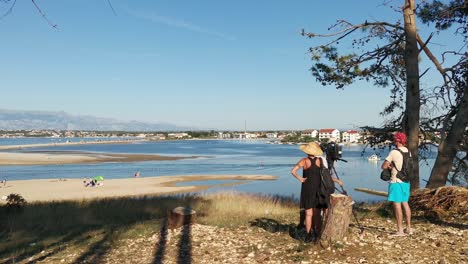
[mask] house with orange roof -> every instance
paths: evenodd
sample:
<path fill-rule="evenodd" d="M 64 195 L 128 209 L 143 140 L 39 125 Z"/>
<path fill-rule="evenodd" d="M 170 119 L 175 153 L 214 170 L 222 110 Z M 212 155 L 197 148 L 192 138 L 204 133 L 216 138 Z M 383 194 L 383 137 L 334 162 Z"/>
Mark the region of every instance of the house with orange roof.
<path fill-rule="evenodd" d="M 319 131 L 315 129 L 308 129 L 303 131 L 302 130 L 301 137 L 309 137 L 316 138 L 318 135 Z"/>
<path fill-rule="evenodd" d="M 337 129 L 330 129 L 326 128 L 328 129 L 320 129 L 319 132 L 319 140 L 322 141 L 323 139 L 327 139 L 331 141 L 338 142 L 340 141 L 340 131 Z"/>
<path fill-rule="evenodd" d="M 361 135 L 360 135 L 359 131 L 353 130 L 349 130 L 342 133 L 342 142 L 351 143 L 356 143 L 361 139 Z"/>

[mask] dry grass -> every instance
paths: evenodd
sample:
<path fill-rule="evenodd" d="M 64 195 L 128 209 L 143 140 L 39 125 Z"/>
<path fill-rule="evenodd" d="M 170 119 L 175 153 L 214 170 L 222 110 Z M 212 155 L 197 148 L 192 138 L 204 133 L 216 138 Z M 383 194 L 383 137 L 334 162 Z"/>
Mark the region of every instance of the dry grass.
<path fill-rule="evenodd" d="M 289 221 L 292 217 L 297 218 L 298 213 L 297 204 L 290 198 L 278 196 L 264 196 L 233 192 L 213 194 L 204 196 L 210 202 L 202 204 L 197 210 L 203 214 L 200 220 L 203 223 L 211 225 L 233 227 L 248 224 L 248 222 L 257 218 L 266 217 L 273 218 L 280 221 Z"/>

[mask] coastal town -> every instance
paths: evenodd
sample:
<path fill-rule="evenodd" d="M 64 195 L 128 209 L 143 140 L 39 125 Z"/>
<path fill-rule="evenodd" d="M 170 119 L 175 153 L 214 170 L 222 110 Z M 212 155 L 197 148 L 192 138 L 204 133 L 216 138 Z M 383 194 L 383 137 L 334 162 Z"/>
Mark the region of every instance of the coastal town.
<path fill-rule="evenodd" d="M 97 141 L 106 139 L 120 139 L 147 140 L 151 141 L 166 140 L 201 139 L 242 140 L 268 140 L 268 142 L 273 144 L 290 143 L 307 143 L 312 141 L 321 142 L 333 142 L 350 144 L 359 143 L 367 143 L 369 138 L 374 134 L 368 131 L 350 129 L 341 131 L 335 128 L 323 128 L 321 129 L 313 129 L 281 131 L 218 131 L 214 130 L 206 131 L 158 131 L 154 132 L 124 131 L 96 131 L 74 130 L 54 130 L 48 129 L 26 130 L 0 130 L 0 138 L 28 138 L 41 137 L 57 139 L 60 142 L 72 141 L 69 139 L 86 139 L 93 138 Z M 433 142 L 437 143 L 440 136 L 440 132 L 435 132 L 420 136 L 421 139 L 428 139 Z"/>

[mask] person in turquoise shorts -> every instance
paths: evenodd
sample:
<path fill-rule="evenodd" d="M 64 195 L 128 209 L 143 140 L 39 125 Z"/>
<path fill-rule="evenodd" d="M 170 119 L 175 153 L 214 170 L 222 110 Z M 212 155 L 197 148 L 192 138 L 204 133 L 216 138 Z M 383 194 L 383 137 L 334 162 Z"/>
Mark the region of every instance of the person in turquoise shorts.
<path fill-rule="evenodd" d="M 405 236 L 412 233 L 411 224 L 411 210 L 408 203 L 410 194 L 410 182 L 404 182 L 397 177 L 397 173 L 402 169 L 403 163 L 403 156 L 400 151 L 407 153 L 408 149 L 405 147 L 407 139 L 406 134 L 399 132 L 394 134 L 394 143 L 397 149 L 391 150 L 381 167 L 383 169 L 391 169 L 391 178 L 389 182 L 388 193 L 388 199 L 386 200 L 393 202 L 394 211 L 397 224 L 397 232 L 392 236 Z M 406 218 L 406 229 L 403 229 L 403 210 Z"/>

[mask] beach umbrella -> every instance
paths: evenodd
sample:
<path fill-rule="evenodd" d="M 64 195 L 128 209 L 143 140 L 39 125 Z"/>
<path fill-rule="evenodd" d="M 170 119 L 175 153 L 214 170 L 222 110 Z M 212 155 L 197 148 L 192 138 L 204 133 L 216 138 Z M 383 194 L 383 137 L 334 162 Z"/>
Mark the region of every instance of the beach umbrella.
<path fill-rule="evenodd" d="M 104 177 L 102 176 L 95 176 L 91 179 L 98 181 L 103 181 L 104 179 Z"/>

